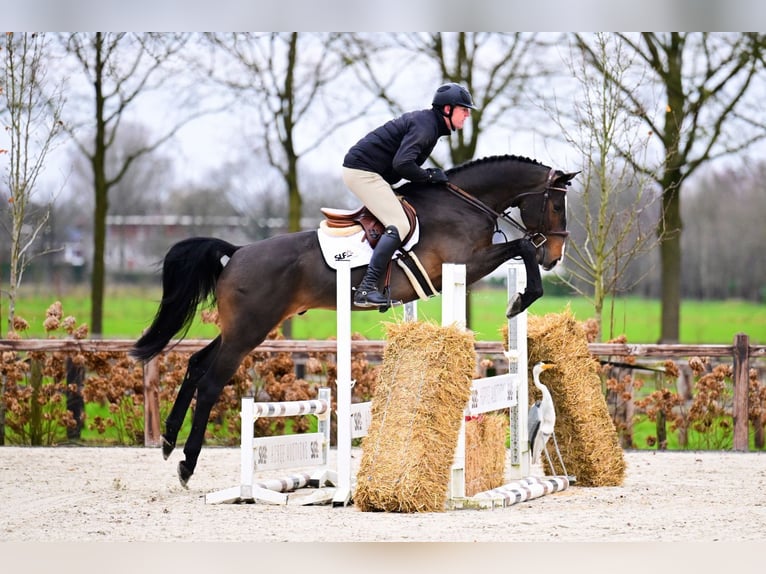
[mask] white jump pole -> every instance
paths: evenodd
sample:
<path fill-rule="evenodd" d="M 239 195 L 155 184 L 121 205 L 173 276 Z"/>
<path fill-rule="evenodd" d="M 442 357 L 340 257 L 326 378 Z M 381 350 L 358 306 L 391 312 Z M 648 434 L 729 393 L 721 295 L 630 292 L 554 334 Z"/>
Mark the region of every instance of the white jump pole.
<path fill-rule="evenodd" d="M 511 478 L 520 478 L 528 476 L 530 469 L 530 459 L 528 429 L 528 387 L 526 383 L 528 370 L 527 326 L 527 311 L 508 319 L 508 348 L 509 372 L 518 375 L 519 384 L 517 388 L 517 397 L 516 404 L 510 408 L 510 431 L 511 439 L 510 448 Z M 508 301 L 512 300 L 516 293 L 525 291 L 527 282 L 526 271 L 523 265 L 517 263 L 507 264 L 507 281 Z"/>
<path fill-rule="evenodd" d="M 444 263 L 442 267 L 442 285 L 450 288 L 442 288 L 442 326 L 446 327 L 455 324 L 462 329 L 466 329 L 466 270 L 465 265 L 448 264 Z M 450 476 L 449 493 L 449 498 L 465 498 L 465 417 L 462 416 L 460 429 Z"/>
<path fill-rule="evenodd" d="M 351 499 L 351 445 L 352 435 L 351 392 L 354 382 L 351 378 L 351 268 L 350 261 L 338 261 L 336 280 L 337 340 L 336 364 L 337 368 L 336 392 L 337 410 L 337 481 L 336 490 L 332 502 L 333 506 L 347 506 Z"/>

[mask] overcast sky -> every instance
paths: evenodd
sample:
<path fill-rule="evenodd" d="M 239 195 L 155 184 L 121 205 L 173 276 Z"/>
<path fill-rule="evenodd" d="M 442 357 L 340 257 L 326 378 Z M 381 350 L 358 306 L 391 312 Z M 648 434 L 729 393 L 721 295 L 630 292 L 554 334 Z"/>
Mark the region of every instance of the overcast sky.
<path fill-rule="evenodd" d="M 762 0 L 545 0 L 533 2 L 525 0 L 387 0 L 383 3 L 357 0 L 132 0 L 0 0 L 5 29 L 20 31 L 78 31 L 99 29 L 106 31 L 242 31 L 246 30 L 275 31 L 434 31 L 438 30 L 495 31 L 613 31 L 617 30 L 744 31 L 762 28 L 766 9 Z"/>

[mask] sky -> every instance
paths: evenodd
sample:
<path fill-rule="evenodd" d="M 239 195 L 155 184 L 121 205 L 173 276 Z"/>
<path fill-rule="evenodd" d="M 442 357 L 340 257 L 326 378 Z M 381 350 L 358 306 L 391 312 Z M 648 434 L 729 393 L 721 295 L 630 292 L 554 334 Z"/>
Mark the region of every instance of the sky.
<path fill-rule="evenodd" d="M 133 0 L 129 2 L 109 0 L 3 0 L 0 4 L 6 29 L 21 31 L 39 30 L 172 31 L 226 31 L 261 30 L 330 31 L 452 30 L 597 31 L 617 30 L 738 31 L 758 29 L 766 13 L 763 0 L 541 0 L 534 2 L 523 0 L 388 0 L 383 4 L 352 0 L 262 0 L 258 1 L 228 0 Z"/>
<path fill-rule="evenodd" d="M 383 10 L 362 0 L 218 0 L 212 3 L 207 0 L 134 0 L 128 3 L 111 0 L 28 0 L 24 2 L 0 0 L 5 29 L 21 31 L 37 30 L 64 31 L 89 30 L 184 31 L 285 30 L 312 31 L 500 30 L 549 31 L 584 30 L 750 30 L 756 22 L 766 22 L 766 3 L 756 0 L 543 0 L 536 2 L 511 0 L 388 0 Z M 210 168 L 220 164 L 220 159 L 209 150 L 220 149 L 216 139 L 226 140 L 230 132 L 237 129 L 237 118 L 219 116 L 196 121 L 185 128 L 175 150 L 182 173 L 203 175 Z M 485 147 L 477 152 L 477 157 L 493 153 L 523 153 L 547 163 L 565 168 L 575 160 L 566 156 L 565 148 L 547 140 L 527 134 L 509 134 L 504 141 L 481 142 Z M 362 126 L 353 126 L 322 145 L 324 153 L 307 155 L 303 164 L 315 169 L 339 164 L 347 148 L 366 131 Z"/>

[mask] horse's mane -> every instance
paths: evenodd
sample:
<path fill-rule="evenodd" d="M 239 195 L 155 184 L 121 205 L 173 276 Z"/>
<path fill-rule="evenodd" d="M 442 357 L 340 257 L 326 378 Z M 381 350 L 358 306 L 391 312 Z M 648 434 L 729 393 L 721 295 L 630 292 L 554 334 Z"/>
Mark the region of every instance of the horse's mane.
<path fill-rule="evenodd" d="M 509 160 L 522 162 L 540 166 L 547 167 L 539 161 L 527 157 L 514 155 L 493 155 L 464 162 L 447 170 L 451 174 L 479 165 L 483 165 L 483 164 Z"/>

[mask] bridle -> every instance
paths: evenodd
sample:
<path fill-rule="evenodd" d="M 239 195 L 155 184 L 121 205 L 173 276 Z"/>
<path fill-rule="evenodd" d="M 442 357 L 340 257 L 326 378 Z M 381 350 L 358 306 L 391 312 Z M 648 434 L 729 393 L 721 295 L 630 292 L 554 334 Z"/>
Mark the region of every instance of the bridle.
<path fill-rule="evenodd" d="M 547 241 L 549 235 L 565 237 L 569 237 L 569 232 L 549 230 L 545 217 L 550 199 L 550 191 L 557 191 L 566 193 L 567 188 L 554 186 L 556 170 L 551 168 L 549 172 L 545 188 L 540 191 L 534 191 L 521 193 L 514 199 L 509 208 L 501 213 L 494 210 L 478 199 L 451 182 L 446 183 L 447 188 L 460 198 L 486 214 L 493 222 L 495 226 L 494 233 L 505 236 L 504 232 L 499 228 L 499 220 L 503 220 L 516 228 L 524 234 L 524 238 L 528 239 L 536 248 L 542 247 Z M 525 198 L 534 195 L 542 195 L 543 199 L 539 217 L 539 224 L 536 231 L 532 232 L 520 222 L 515 219 L 509 214 L 509 210 L 520 205 Z"/>

